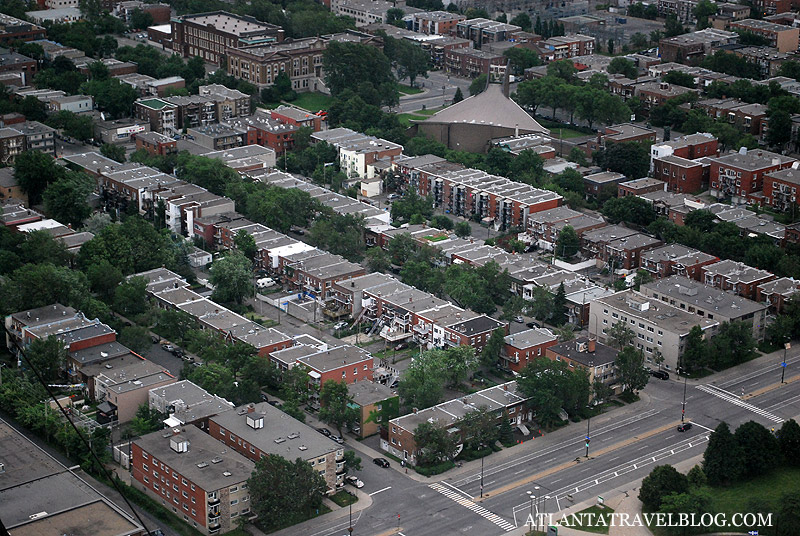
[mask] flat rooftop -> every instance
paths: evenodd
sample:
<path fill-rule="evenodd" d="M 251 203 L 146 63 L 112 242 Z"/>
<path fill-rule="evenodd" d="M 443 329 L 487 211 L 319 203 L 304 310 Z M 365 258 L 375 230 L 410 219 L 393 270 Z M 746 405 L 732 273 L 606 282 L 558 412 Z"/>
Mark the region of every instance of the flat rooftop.
<path fill-rule="evenodd" d="M 509 335 L 504 338 L 505 343 L 516 348 L 526 348 L 557 340 L 557 337 L 549 330 L 542 328 L 535 328 Z"/>
<path fill-rule="evenodd" d="M 712 311 L 730 318 L 734 318 L 757 313 L 767 308 L 766 304 L 759 303 L 718 289 L 682 276 L 674 275 L 667 278 L 641 285 L 641 292 L 648 296 L 671 297 L 677 301 L 694 304 L 696 308 Z"/>
<path fill-rule="evenodd" d="M 592 302 L 604 305 L 650 323 L 660 328 L 682 336 L 686 335 L 695 325 L 705 329 L 718 325 L 717 321 L 707 319 L 649 297 L 633 290 L 626 290 Z"/>

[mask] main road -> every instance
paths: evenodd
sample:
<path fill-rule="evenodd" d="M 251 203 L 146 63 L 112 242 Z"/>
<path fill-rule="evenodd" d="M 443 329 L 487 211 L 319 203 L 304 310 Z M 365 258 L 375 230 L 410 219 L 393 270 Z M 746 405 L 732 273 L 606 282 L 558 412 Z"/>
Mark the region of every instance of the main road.
<path fill-rule="evenodd" d="M 480 465 L 473 462 L 448 478 L 421 482 L 393 469 L 380 469 L 368 462 L 361 477 L 368 484 L 363 491 L 372 494 L 373 504 L 354 516 L 354 534 L 384 536 L 400 532 L 405 536 L 456 534 L 502 534 L 523 526 L 532 506 L 528 493 L 549 498 L 534 505 L 543 512 L 556 513 L 576 504 L 616 490 L 623 491 L 650 472 L 656 464 L 677 464 L 702 454 L 711 431 L 723 420 L 733 428 L 751 419 L 771 428 L 800 414 L 800 377 L 796 372 L 800 362 L 800 356 L 796 350 L 787 357 L 787 383 L 780 384 L 782 354 L 772 354 L 704 380 L 686 383 L 686 419 L 695 425 L 687 432 L 679 432 L 685 382 L 674 379 L 666 381 L 652 380 L 640 402 L 596 417 L 589 422 L 590 454 L 585 458 L 586 421 L 571 425 L 514 448 L 513 457 L 506 450 L 485 459 L 482 499 Z M 347 533 L 348 518 L 328 522 L 320 521 L 311 532 L 304 526 L 302 533 L 308 536 L 340 536 Z"/>

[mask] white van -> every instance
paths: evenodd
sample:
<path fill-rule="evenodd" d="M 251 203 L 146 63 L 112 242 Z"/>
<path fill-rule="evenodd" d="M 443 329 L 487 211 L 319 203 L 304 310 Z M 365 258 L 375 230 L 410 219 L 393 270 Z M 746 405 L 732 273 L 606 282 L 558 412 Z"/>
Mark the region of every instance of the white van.
<path fill-rule="evenodd" d="M 276 285 L 275 281 L 272 278 L 266 277 L 265 278 L 259 279 L 256 282 L 257 288 L 262 289 L 267 288 Z"/>

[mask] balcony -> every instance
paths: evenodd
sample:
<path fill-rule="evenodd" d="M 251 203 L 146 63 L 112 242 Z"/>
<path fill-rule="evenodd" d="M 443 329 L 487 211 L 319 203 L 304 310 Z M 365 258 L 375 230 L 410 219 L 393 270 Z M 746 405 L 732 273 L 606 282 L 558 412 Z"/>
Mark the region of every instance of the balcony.
<path fill-rule="evenodd" d="M 217 495 L 213 497 L 209 497 L 207 503 L 209 506 L 213 506 L 219 504 L 220 502 L 220 500 Z"/>

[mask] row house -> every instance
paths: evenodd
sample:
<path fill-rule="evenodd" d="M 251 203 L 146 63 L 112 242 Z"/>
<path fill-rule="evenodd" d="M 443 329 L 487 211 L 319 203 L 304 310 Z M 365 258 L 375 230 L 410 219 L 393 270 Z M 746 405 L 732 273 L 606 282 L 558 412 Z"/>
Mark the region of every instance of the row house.
<path fill-rule="evenodd" d="M 800 291 L 800 281 L 793 278 L 788 278 L 784 277 L 757 285 L 756 301 L 766 304 L 769 308 L 770 313 L 775 314 L 780 314 L 789 301 Z"/>
<path fill-rule="evenodd" d="M 399 406 L 399 395 L 385 384 L 370 382 L 348 383 L 348 392 L 352 402 L 357 408 L 359 416 L 357 422 L 360 432 L 353 428 L 349 430 L 361 438 L 367 437 L 378 433 L 383 424 L 383 415 L 391 414 L 391 408 Z"/>
<path fill-rule="evenodd" d="M 691 279 L 676 274 L 667 278 L 641 285 L 640 292 L 646 296 L 655 299 L 659 299 L 663 302 L 678 308 L 721 323 L 732 322 L 744 322 L 751 327 L 753 338 L 757 341 L 763 340 L 765 333 L 767 306 L 761 303 L 717 289 Z"/>
<path fill-rule="evenodd" d="M 637 232 L 620 225 L 609 225 L 583 233 L 580 242 L 581 252 L 585 258 L 599 258 L 609 242 L 637 234 Z"/>
<path fill-rule="evenodd" d="M 291 461 L 300 459 L 310 464 L 316 473 L 324 479 L 329 495 L 343 486 L 346 470 L 344 466 L 344 448 L 307 425 L 295 419 L 265 402 L 238 407 L 218 414 L 209 419 L 208 436 L 254 463 L 269 455 L 277 455 Z"/>
<path fill-rule="evenodd" d="M 636 196 L 658 191 L 666 191 L 667 183 L 662 180 L 647 177 L 636 179 L 624 182 L 618 184 L 618 188 L 617 197 Z"/>
<path fill-rule="evenodd" d="M 276 154 L 274 150 L 260 145 L 249 145 L 240 147 L 232 148 L 221 151 L 214 151 L 202 154 L 202 156 L 219 160 L 228 167 L 239 173 L 255 172 L 267 169 L 274 169 L 276 162 Z"/>
<path fill-rule="evenodd" d="M 797 190 L 800 185 L 800 163 L 792 162 L 791 167 L 780 170 L 767 173 L 763 176 L 763 185 L 764 203 L 773 209 L 780 212 L 794 212 L 798 204 L 798 199 Z"/>
<path fill-rule="evenodd" d="M 219 119 L 216 104 L 213 99 L 199 95 L 190 95 L 186 96 L 173 96 L 163 98 L 163 101 L 175 107 L 174 111 L 175 121 L 175 128 L 179 131 L 190 128 L 202 127 L 218 123 Z"/>
<path fill-rule="evenodd" d="M 231 123 L 223 123 L 189 128 L 187 130 L 187 135 L 192 137 L 195 143 L 211 151 L 221 151 L 244 146 L 247 140 L 247 129 L 238 127 Z"/>
<path fill-rule="evenodd" d="M 640 266 L 640 258 L 643 252 L 664 244 L 660 240 L 644 234 L 637 233 L 635 234 L 609 241 L 605 244 L 600 253 L 598 259 L 610 266 L 611 271 L 616 270 L 623 270 L 630 271 L 634 270 Z"/>
<path fill-rule="evenodd" d="M 553 209 L 535 213 L 528 217 L 525 241 L 545 250 L 553 250 L 559 234 L 564 227 L 569 226 L 575 230 L 579 237 L 586 232 L 607 225 L 603 219 L 582 214 L 567 207 L 562 206 Z"/>
<path fill-rule="evenodd" d="M 209 419 L 213 416 L 234 408 L 234 404 L 222 398 L 210 393 L 188 380 L 182 380 L 166 386 L 150 389 L 148 395 L 148 408 L 168 417 L 162 422 L 169 428 L 173 428 L 186 425 L 196 427 L 206 432 L 209 427 Z"/>
<path fill-rule="evenodd" d="M 318 114 L 312 113 L 302 109 L 286 105 L 281 105 L 269 112 L 271 119 L 276 120 L 284 124 L 297 127 L 303 127 L 310 128 L 314 133 L 322 129 L 322 116 Z"/>
<path fill-rule="evenodd" d="M 648 82 L 636 85 L 634 91 L 635 96 L 642 101 L 642 105 L 645 110 L 649 110 L 661 106 L 671 99 L 691 93 L 698 94 L 697 90 L 663 82 Z"/>
<path fill-rule="evenodd" d="M 312 142 L 325 142 L 336 148 L 338 152 L 340 169 L 350 178 L 372 178 L 368 172 L 370 165 L 379 160 L 386 159 L 391 162 L 402 153 L 403 147 L 387 140 L 359 133 L 347 128 L 340 127 L 323 131 L 315 132 L 311 137 Z"/>
<path fill-rule="evenodd" d="M 521 32 L 521 27 L 484 18 L 475 18 L 473 19 L 463 20 L 456 23 L 455 32 L 456 37 L 464 39 L 468 39 L 472 41 L 475 49 L 481 49 L 484 43 L 493 43 L 512 40 L 516 32 Z"/>
<path fill-rule="evenodd" d="M 213 100 L 216 106 L 216 116 L 219 121 L 226 121 L 234 117 L 248 116 L 251 112 L 251 96 L 238 90 L 229 88 L 220 84 L 199 85 L 198 91 L 198 95 Z"/>
<path fill-rule="evenodd" d="M 709 133 L 696 133 L 678 137 L 672 140 L 653 144 L 650 149 L 651 157 L 651 161 L 654 159 L 672 155 L 690 160 L 698 159 L 702 157 L 717 156 L 719 152 L 718 139 Z"/>
<path fill-rule="evenodd" d="M 592 140 L 587 141 L 587 146 L 592 152 L 606 147 L 611 143 L 622 143 L 633 142 L 646 143 L 655 143 L 656 139 L 657 133 L 654 129 L 630 123 L 623 123 L 605 127 L 604 131 L 598 131 L 597 138 Z"/>
<path fill-rule="evenodd" d="M 679 225 L 683 225 L 683 220 L 688 213 L 694 210 L 707 207 L 706 203 L 692 196 L 684 194 L 665 191 L 656 191 L 637 196 L 651 204 L 657 217 L 663 217 Z"/>
<path fill-rule="evenodd" d="M 548 347 L 545 354 L 550 360 L 566 363 L 570 369 L 586 370 L 589 383 L 593 385 L 596 380 L 608 385 L 617 384 L 617 368 L 615 362 L 618 353 L 616 349 L 601 343 L 592 337 L 580 337 L 573 340 L 559 343 Z"/>
<path fill-rule="evenodd" d="M 136 150 L 144 150 L 149 154 L 153 156 L 164 156 L 178 152 L 177 145 L 177 141 L 172 138 L 156 132 L 144 132 L 135 136 Z"/>
<path fill-rule="evenodd" d="M 492 80 L 500 80 L 505 74 L 507 63 L 507 57 L 499 53 L 464 47 L 451 47 L 444 51 L 444 67 L 447 73 L 457 76 L 469 78 L 475 78 L 483 74 L 487 75 Z"/>
<path fill-rule="evenodd" d="M 253 517 L 247 482 L 256 467 L 253 462 L 214 437 L 193 426 L 186 426 L 150 433 L 131 442 L 131 480 L 134 487 L 202 533 L 210 536 L 228 532 L 236 527 L 240 516 L 248 519 Z"/>
<path fill-rule="evenodd" d="M 447 36 L 456 32 L 456 26 L 458 23 L 466 20 L 466 16 L 460 14 L 447 11 L 427 11 L 429 12 L 413 13 L 411 16 L 411 31 L 429 35 L 433 34 Z"/>
<path fill-rule="evenodd" d="M 6 334 L 6 346 L 11 353 L 16 355 L 19 347 L 26 346 L 30 340 L 26 330 L 42 325 L 46 325 L 56 322 L 60 322 L 68 318 L 74 318 L 78 317 L 79 313 L 71 307 L 65 306 L 59 303 L 14 313 L 5 317 L 4 321 Z"/>
<path fill-rule="evenodd" d="M 702 281 L 706 284 L 752 300 L 756 299 L 758 285 L 774 280 L 776 276 L 769 272 L 748 266 L 743 263 L 730 260 L 723 260 L 719 262 L 701 267 Z"/>
<path fill-rule="evenodd" d="M 583 180 L 587 199 L 591 197 L 596 199 L 602 195 L 606 190 L 612 194 L 618 191 L 619 184 L 628 181 L 628 177 L 620 173 L 609 171 L 604 171 L 583 176 Z"/>
<path fill-rule="evenodd" d="M 765 105 L 757 103 L 749 104 L 737 99 L 709 99 L 696 102 L 692 107 L 700 109 L 706 112 L 706 114 L 713 118 L 729 122 L 744 132 L 758 136 L 762 135 L 763 123 L 767 118 L 767 113 L 768 109 Z"/>
<path fill-rule="evenodd" d="M 761 17 L 773 16 L 777 14 L 781 14 L 790 11 L 794 3 L 792 0 L 754 0 L 752 3 L 752 9 L 757 11 Z"/>
<path fill-rule="evenodd" d="M 636 334 L 632 344 L 643 353 L 646 363 L 654 363 L 654 356 L 658 353 L 664 358 L 663 367 L 667 370 L 675 370 L 680 367 L 681 360 L 689 333 L 696 325 L 708 336 L 712 336 L 721 322 L 704 317 L 632 290 L 627 290 L 593 301 L 590 306 L 590 314 L 592 321 L 589 325 L 590 336 L 595 336 L 599 342 L 610 343 L 609 330 L 620 321 Z"/>
<path fill-rule="evenodd" d="M 244 47 L 283 41 L 285 31 L 277 25 L 261 22 L 250 16 L 239 16 L 222 11 L 179 16 L 171 19 L 172 33 L 172 49 L 184 57 L 201 57 L 204 61 L 220 65 L 230 49 L 236 49 Z"/>
<path fill-rule="evenodd" d="M 692 193 L 702 191 L 709 183 L 711 165 L 706 159 L 692 160 L 673 155 L 652 158 L 653 168 L 652 172 L 655 178 L 664 182 L 667 191 L 680 193 Z"/>
<path fill-rule="evenodd" d="M 743 20 L 750 17 L 751 9 L 749 5 L 738 4 L 725 2 L 717 3 L 717 13 L 713 15 L 709 18 L 713 28 L 723 30 L 727 30 L 731 21 Z"/>
<path fill-rule="evenodd" d="M 519 391 L 516 381 L 512 381 L 422 410 L 413 409 L 412 413 L 389 421 L 387 438 L 381 438 L 381 449 L 412 465 L 416 464 L 418 450 L 415 439 L 414 432 L 420 424 L 427 422 L 446 430 L 452 435 L 457 435 L 458 444 L 463 442 L 458 422 L 471 412 L 484 408 L 491 414 L 495 415 L 499 426 L 502 419 L 507 419 L 513 427 L 518 427 L 526 436 L 530 433 L 525 424 L 533 420 L 533 409 L 528 407 L 526 403 L 527 398 Z"/>
<path fill-rule="evenodd" d="M 659 42 L 659 52 L 664 63 L 673 62 L 691 65 L 697 65 L 708 55 L 718 48 L 724 45 L 736 44 L 739 38 L 738 34 L 733 31 L 720 30 L 715 28 L 707 28 L 702 30 L 672 37 L 662 38 Z"/>
<path fill-rule="evenodd" d="M 11 16 L 7 14 L 0 14 L 0 44 L 8 45 L 16 41 L 26 41 L 41 40 L 46 38 L 46 28 Z"/>
<path fill-rule="evenodd" d="M 410 189 L 414 188 L 421 197 L 431 195 L 435 206 L 461 217 L 480 217 L 482 221 L 489 223 L 497 229 L 526 228 L 528 219 L 532 214 L 560 206 L 562 199 L 560 195 L 477 170 L 465 168 L 458 164 L 453 164 L 428 155 L 396 164 L 395 169 Z"/>
<path fill-rule="evenodd" d="M 710 194 L 719 198 L 729 198 L 735 203 L 747 203 L 753 194 L 760 192 L 764 189 L 764 175 L 776 171 L 791 167 L 795 159 L 784 155 L 763 150 L 749 150 L 742 148 L 739 152 L 731 153 L 719 157 L 711 158 L 710 179 Z"/>
<path fill-rule="evenodd" d="M 729 26 L 733 30 L 738 30 L 753 33 L 766 38 L 769 42 L 769 46 L 773 47 L 779 52 L 788 53 L 792 53 L 797 51 L 800 44 L 800 29 L 798 28 L 775 23 L 763 20 L 751 19 L 747 19 L 731 22 Z"/>
<path fill-rule="evenodd" d="M 548 348 L 558 343 L 558 338 L 550 330 L 543 328 L 536 328 L 508 335 L 504 339 L 504 350 L 500 356 L 501 367 L 519 374 L 528 364 L 545 355 Z"/>
<path fill-rule="evenodd" d="M 559 60 L 593 55 L 596 45 L 596 39 L 590 36 L 579 34 L 570 34 L 563 36 L 554 36 L 537 44 L 542 52 L 542 57 L 547 63 Z"/>
<path fill-rule="evenodd" d="M 756 64 L 760 67 L 763 78 L 768 78 L 777 76 L 782 65 L 788 61 L 796 61 L 796 55 L 777 51 L 778 50 L 771 47 L 763 46 L 743 46 L 730 49 L 729 52 L 750 62 Z"/>
<path fill-rule="evenodd" d="M 699 281 L 701 277 L 701 268 L 706 265 L 713 264 L 719 261 L 718 257 L 703 252 L 680 244 L 669 244 L 660 247 L 654 248 L 642 253 L 640 257 L 640 268 L 648 271 L 654 278 L 664 278 L 674 275 L 684 276 Z"/>

